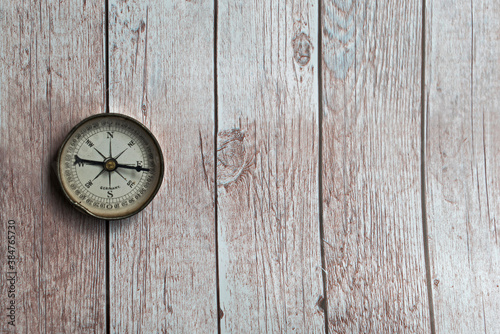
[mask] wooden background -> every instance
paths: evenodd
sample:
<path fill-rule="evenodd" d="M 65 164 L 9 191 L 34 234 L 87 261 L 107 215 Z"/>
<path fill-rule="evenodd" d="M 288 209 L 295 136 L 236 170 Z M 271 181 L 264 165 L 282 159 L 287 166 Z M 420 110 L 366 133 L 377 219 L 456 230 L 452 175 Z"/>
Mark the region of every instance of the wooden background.
<path fill-rule="evenodd" d="M 500 0 L 359 0 L 232 0 L 1 1 L 0 6 L 0 278 L 0 333 L 499 333 L 500 295 L 500 99 Z M 84 117 L 106 111 L 125 113 L 138 119 L 151 129 L 163 147 L 166 163 L 165 181 L 156 199 L 139 215 L 119 222 L 99 221 L 76 212 L 63 198 L 51 165 L 66 133 Z M 8 325 L 8 220 L 16 221 L 16 327 Z"/>

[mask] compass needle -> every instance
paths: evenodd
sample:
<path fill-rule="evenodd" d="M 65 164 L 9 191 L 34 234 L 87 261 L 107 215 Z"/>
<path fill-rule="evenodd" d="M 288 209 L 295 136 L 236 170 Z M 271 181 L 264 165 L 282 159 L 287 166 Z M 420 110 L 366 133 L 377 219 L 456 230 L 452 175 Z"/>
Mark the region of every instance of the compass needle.
<path fill-rule="evenodd" d="M 119 168 L 123 168 L 135 170 L 138 172 L 143 171 L 150 171 L 150 169 L 149 168 L 145 168 L 139 165 L 136 166 L 132 164 L 117 164 L 116 167 Z"/>
<path fill-rule="evenodd" d="M 74 157 L 75 161 L 74 161 L 73 165 L 78 165 L 76 164 L 80 165 L 83 165 L 83 163 L 81 163 L 80 158 L 76 155 L 74 155 Z"/>
<path fill-rule="evenodd" d="M 75 160 L 73 164 L 74 165 L 78 164 L 80 166 L 84 166 L 85 164 L 90 165 L 98 165 L 102 166 L 103 164 L 103 162 L 102 161 L 98 161 L 85 159 L 80 158 L 78 155 L 76 155 L 74 156 Z"/>
<path fill-rule="evenodd" d="M 67 136 L 59 151 L 57 172 L 59 181 L 65 195 L 74 206 L 86 213 L 98 218 L 109 220 L 126 218 L 137 213 L 146 207 L 152 200 L 158 191 L 162 182 L 164 170 L 163 163 L 163 157 L 160 146 L 155 138 L 147 128 L 136 120 L 124 115 L 110 113 L 91 116 L 75 126 Z M 115 152 L 113 156 L 113 144 Z"/>

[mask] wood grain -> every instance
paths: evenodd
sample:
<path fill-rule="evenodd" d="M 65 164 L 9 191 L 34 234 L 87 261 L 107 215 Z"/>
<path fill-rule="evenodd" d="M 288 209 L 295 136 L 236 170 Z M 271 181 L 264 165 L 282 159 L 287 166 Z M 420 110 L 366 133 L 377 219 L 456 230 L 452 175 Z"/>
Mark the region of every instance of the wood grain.
<path fill-rule="evenodd" d="M 213 1 L 137 1 L 110 1 L 109 31 L 110 75 L 110 111 L 128 114 L 143 122 L 156 136 L 163 149 L 166 164 L 164 182 L 156 198 L 142 213 L 125 221 L 111 223 L 110 242 L 111 332 L 182 333 L 212 333 L 217 331 L 217 318 L 215 240 L 215 213 L 213 189 L 207 178 L 215 173 L 203 164 L 204 155 L 213 156 L 214 128 Z"/>
<path fill-rule="evenodd" d="M 324 332 L 324 314 L 317 304 L 322 298 L 322 286 L 318 202 L 318 95 L 317 48 L 318 7 L 314 1 L 280 1 L 267 2 L 218 1 L 217 75 L 218 89 L 218 128 L 217 173 L 220 301 L 222 311 L 221 332 Z"/>
<path fill-rule="evenodd" d="M 70 129 L 86 116 L 104 111 L 104 9 L 102 1 L 88 1 L 84 3 L 67 2 L 3 1 L 0 5 L 0 152 L 1 159 L 0 224 L 1 231 L 0 250 L 0 290 L 1 310 L 0 332 L 33 333 L 92 333 L 105 331 L 105 225 L 98 220 L 89 218 L 73 209 L 62 194 L 52 167 L 59 146 Z M 17 275 L 15 296 L 16 310 L 15 327 L 8 324 L 5 310 L 9 301 L 7 297 L 7 225 L 8 220 L 16 221 L 16 267 Z"/>
<path fill-rule="evenodd" d="M 413 0 L 384 2 L 335 0 L 322 2 L 323 90 L 323 169 L 324 241 L 327 277 L 328 320 L 330 333 L 421 333 L 430 331 L 422 225 L 420 168 L 421 72 L 422 2 Z"/>
<path fill-rule="evenodd" d="M 432 1 L 428 3 L 426 18 L 427 59 L 426 74 L 426 171 L 429 238 L 436 329 L 436 333 L 498 333 L 498 315 L 500 311 L 500 253 L 498 224 L 500 215 L 500 132 L 500 116 L 498 112 L 500 84 L 500 42 L 497 35 L 500 30 L 500 4 L 496 1 Z"/>

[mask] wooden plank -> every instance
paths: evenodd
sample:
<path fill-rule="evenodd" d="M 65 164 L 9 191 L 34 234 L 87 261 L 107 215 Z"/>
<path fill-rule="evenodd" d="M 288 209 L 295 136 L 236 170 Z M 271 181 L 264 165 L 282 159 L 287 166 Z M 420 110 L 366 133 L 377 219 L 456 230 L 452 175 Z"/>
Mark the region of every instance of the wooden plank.
<path fill-rule="evenodd" d="M 67 202 L 59 188 L 56 175 L 51 165 L 55 159 L 59 146 L 70 129 L 86 116 L 104 111 L 104 58 L 103 29 L 104 7 L 102 1 L 88 1 L 83 3 L 67 2 L 2 1 L 0 5 L 0 145 L 1 166 L 0 173 L 1 188 L 0 197 L 0 252 L 1 256 L 0 283 L 1 317 L 0 332 L 33 333 L 71 333 L 104 332 L 106 328 L 105 317 L 105 225 L 78 212 Z M 15 262 L 12 269 L 7 262 L 7 226 L 15 225 L 15 248 Z M 9 324 L 6 310 L 12 300 L 16 304 L 14 326 Z M 7 281 L 10 271 L 16 271 L 15 281 Z M 15 296 L 8 294 L 12 282 Z"/>
<path fill-rule="evenodd" d="M 213 156 L 214 126 L 213 1 L 112 1 L 110 3 L 109 31 L 110 73 L 110 111 L 128 114 L 140 120 L 153 131 L 163 149 L 166 164 L 164 182 L 156 198 L 141 214 L 121 222 L 111 222 L 110 237 L 111 328 L 112 332 L 163 332 L 208 333 L 217 331 L 217 317 L 215 241 L 215 213 L 213 190 L 207 179 L 215 172 L 202 164 L 205 156 Z"/>
<path fill-rule="evenodd" d="M 295 1 L 280 0 L 270 2 L 218 1 L 217 77 L 218 87 L 218 140 L 217 161 L 219 269 L 222 332 L 324 332 L 324 314 L 317 304 L 322 298 L 322 280 L 319 229 L 318 196 L 318 84 L 317 61 L 318 10 L 316 2 L 307 0 Z"/>
<path fill-rule="evenodd" d="M 478 1 L 430 1 L 427 6 L 426 17 L 426 59 L 426 157 L 427 211 L 436 333 L 498 333 L 498 315 L 500 311 L 500 253 L 498 223 L 500 215 L 500 132 L 500 116 L 498 112 L 500 84 L 500 42 L 497 35 L 500 30 L 500 2 L 491 0 Z"/>
<path fill-rule="evenodd" d="M 423 240 L 420 168 L 422 1 L 412 0 L 383 2 L 334 0 L 322 2 L 323 138 L 323 181 L 324 229 L 327 280 L 328 321 L 330 333 L 392 333 L 399 332 L 416 333 L 429 332 L 430 327 Z"/>

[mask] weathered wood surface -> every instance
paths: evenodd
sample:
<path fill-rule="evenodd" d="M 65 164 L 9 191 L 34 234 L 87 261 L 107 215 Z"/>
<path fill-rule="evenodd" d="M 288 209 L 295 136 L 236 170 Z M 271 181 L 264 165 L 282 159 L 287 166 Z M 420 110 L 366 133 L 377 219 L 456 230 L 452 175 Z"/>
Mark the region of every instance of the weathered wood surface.
<path fill-rule="evenodd" d="M 499 333 L 500 295 L 500 248 L 499 244 L 500 190 L 500 43 L 499 39 L 500 23 L 500 2 L 492 0 L 479 1 L 429 1 L 426 11 L 426 130 L 425 143 L 427 220 L 429 228 L 429 238 L 436 333 Z"/>
<path fill-rule="evenodd" d="M 430 331 L 422 225 L 420 169 L 421 75 L 422 2 L 411 0 L 394 2 L 350 1 L 323 1 L 322 9 L 323 81 L 323 165 L 324 242 L 326 265 L 329 333 L 393 333 L 398 332 L 421 333 Z"/>
<path fill-rule="evenodd" d="M 225 333 L 254 332 L 324 332 L 324 314 L 317 304 L 323 294 L 319 232 L 318 195 L 318 119 L 317 26 L 318 9 L 315 1 L 279 1 L 255 3 L 246 1 L 219 1 L 217 51 L 218 113 L 217 164 L 219 272 L 220 300 L 222 314 L 221 331 Z"/>
<path fill-rule="evenodd" d="M 214 124 L 213 1 L 138 1 L 109 1 L 110 111 L 124 113 L 137 118 L 152 130 L 163 149 L 166 164 L 164 182 L 155 200 L 138 216 L 123 221 L 111 223 L 110 234 L 110 326 L 112 332 L 179 333 L 212 333 L 217 331 L 217 318 L 215 236 L 215 211 L 213 189 L 208 182 L 215 172 L 203 163 L 204 156 L 213 157 Z"/>
<path fill-rule="evenodd" d="M 86 217 L 70 207 L 58 187 L 55 174 L 51 166 L 62 141 L 71 128 L 84 117 L 104 111 L 104 4 L 100 1 L 87 1 L 84 5 L 71 2 L 53 3 L 2 1 L 0 5 L 0 185 L 0 229 L 0 278 L 0 333 L 35 333 L 71 333 L 104 332 L 106 328 L 105 314 L 105 225 L 100 221 Z M 16 221 L 16 266 L 15 298 L 11 299 L 7 294 L 7 245 L 7 220 Z M 9 325 L 6 310 L 10 299 L 16 302 L 15 326 Z"/>
<path fill-rule="evenodd" d="M 313 332 L 498 333 L 497 317 L 500 312 L 500 255 L 498 223 L 500 212 L 500 115 L 498 111 L 500 84 L 500 5 L 497 0 L 457 1 L 407 0 L 386 2 L 337 0 L 249 1 L 112 0 L 108 2 L 109 35 L 106 41 L 105 2 L 3 1 L 0 5 L 0 229 L 0 332 L 97 332 L 114 332 Z M 106 70 L 109 74 L 109 111 L 130 114 L 150 128 L 160 141 L 166 158 L 165 180 L 157 198 L 139 215 L 111 224 L 107 249 L 105 224 L 74 211 L 60 193 L 51 164 L 66 133 L 82 118 L 106 110 Z M 7 221 L 16 221 L 16 328 L 10 328 L 5 313 L 8 299 Z M 109 255 L 109 290 L 106 294 L 106 251 Z"/>

